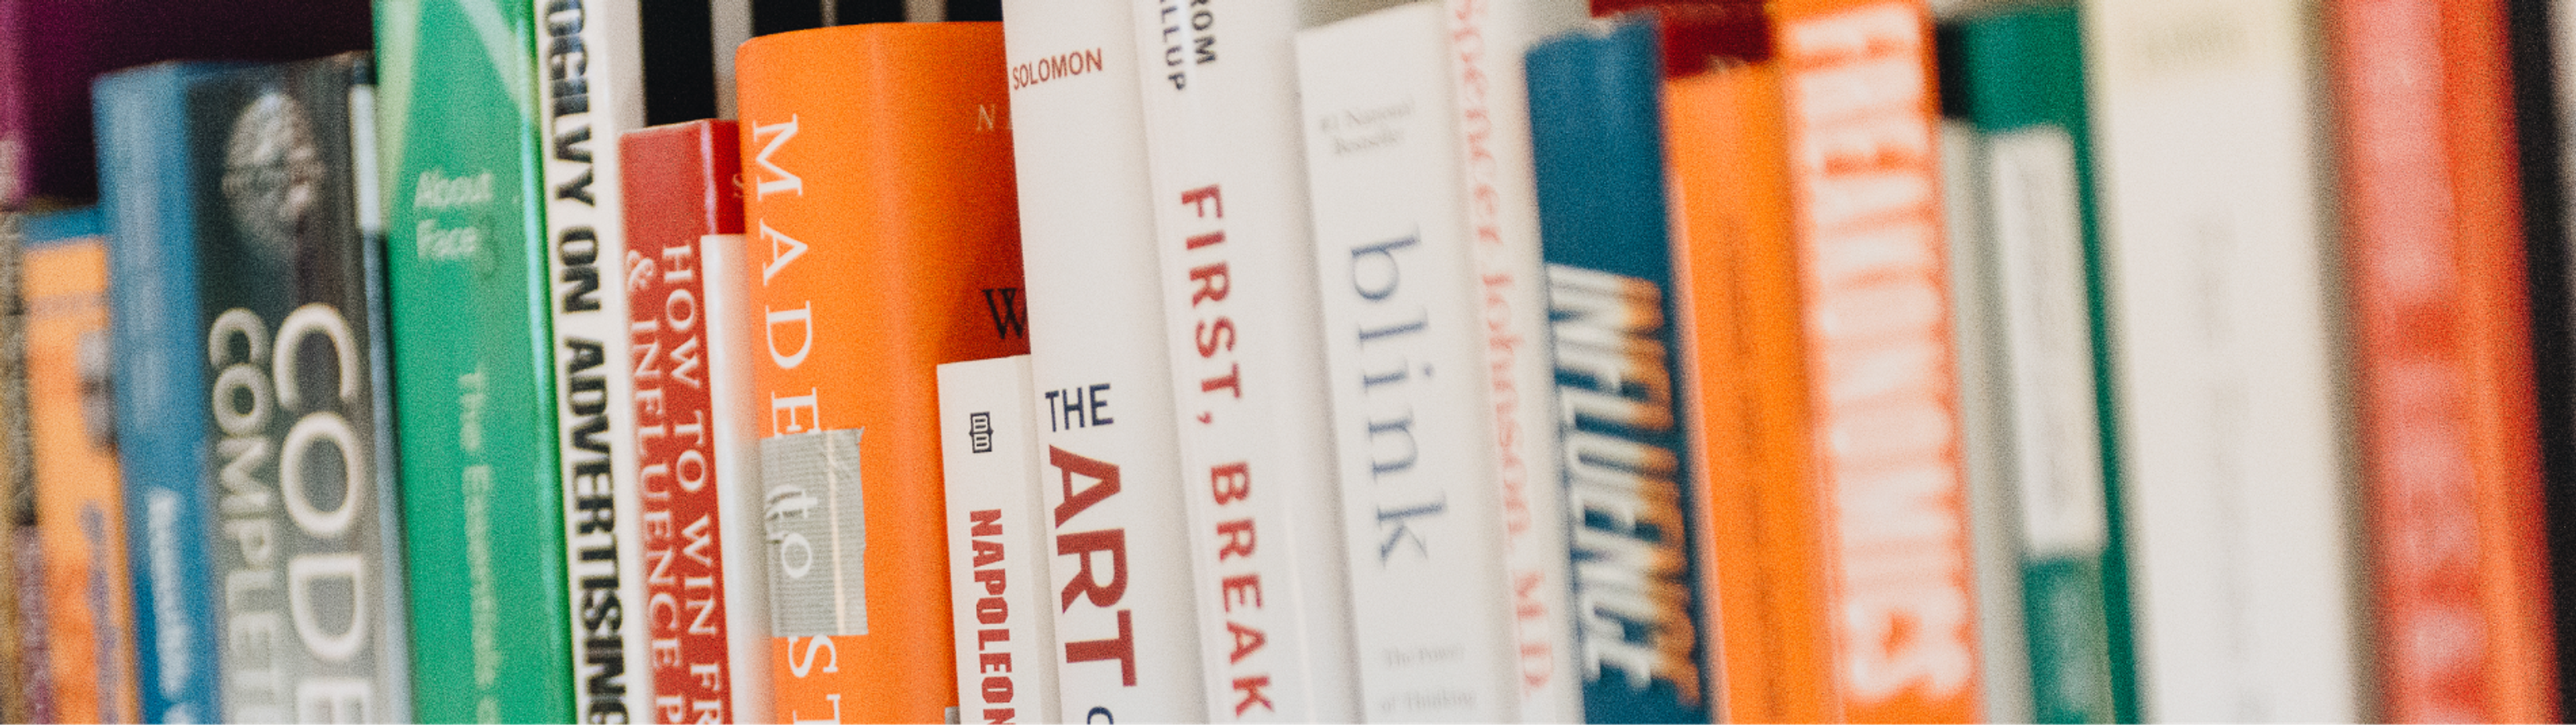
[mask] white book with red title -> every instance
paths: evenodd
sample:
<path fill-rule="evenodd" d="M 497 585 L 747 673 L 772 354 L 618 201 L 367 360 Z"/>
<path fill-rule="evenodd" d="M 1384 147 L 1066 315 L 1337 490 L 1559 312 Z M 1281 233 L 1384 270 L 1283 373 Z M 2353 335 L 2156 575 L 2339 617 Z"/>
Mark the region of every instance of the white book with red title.
<path fill-rule="evenodd" d="M 1034 440 L 1038 429 L 1027 355 L 939 364 L 939 412 L 959 702 L 958 722 L 998 723 L 1046 721 L 1057 712 L 1053 626 L 1054 591 L 1047 586 L 1047 511 L 1039 491 L 1041 461 Z"/>
<path fill-rule="evenodd" d="M 1187 479 L 1181 468 L 1150 180 L 1131 0 L 1010 0 L 1004 3 L 1004 30 L 1029 316 L 1031 374 L 1039 420 L 1040 478 L 1054 548 L 1048 564 L 1055 600 L 1060 716 L 1064 721 L 1174 722 L 1204 720 L 1210 713 L 1202 670 L 1185 499 L 1208 484 Z"/>
<path fill-rule="evenodd" d="M 1363 719 L 1370 721 L 1514 721 L 1520 716 L 1515 629 L 1504 559 L 1504 519 L 1489 401 L 1483 330 L 1456 138 L 1443 5 L 1420 1 L 1300 32 L 1296 42 L 1328 375 L 1349 568 Z"/>
<path fill-rule="evenodd" d="M 1444 10 L 1467 226 L 1473 245 L 1490 399 L 1485 409 L 1494 430 L 1496 475 L 1505 511 L 1504 549 L 1515 614 L 1515 662 L 1524 722 L 1573 722 L 1582 718 L 1582 674 L 1577 668 L 1567 497 L 1557 472 L 1556 372 L 1548 348 L 1550 316 L 1543 276 L 1524 54 L 1536 40 L 1581 25 L 1589 8 L 1580 0 L 1446 0 Z"/>
<path fill-rule="evenodd" d="M 1312 362 L 1323 356 L 1295 78 L 1294 34 L 1327 4 L 1297 0 L 1251 0 L 1219 6 L 1182 0 L 1133 0 L 1134 18 L 1156 234 L 1182 469 L 1186 487 L 1202 662 L 1211 722 L 1349 721 L 1358 718 L 1349 607 L 1324 370 Z"/>

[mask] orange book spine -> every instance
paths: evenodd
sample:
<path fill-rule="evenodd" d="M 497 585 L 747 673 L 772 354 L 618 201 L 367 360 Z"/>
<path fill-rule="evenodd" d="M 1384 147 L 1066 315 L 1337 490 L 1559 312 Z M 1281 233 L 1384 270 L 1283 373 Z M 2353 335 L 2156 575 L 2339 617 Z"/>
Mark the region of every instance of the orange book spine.
<path fill-rule="evenodd" d="M 1675 199 L 1682 322 L 1687 363 L 1698 388 L 1692 396 L 1697 470 L 1705 472 L 1708 525 L 1702 527 L 1703 561 L 1710 562 L 1706 620 L 1717 625 L 1711 655 L 1719 720 L 1730 722 L 1823 722 L 1836 718 L 1816 491 L 1805 472 L 1810 464 L 1804 400 L 1806 384 L 1789 193 L 1781 73 L 1765 48 L 1746 48 L 1732 67 L 1666 82 L 1667 152 Z"/>
<path fill-rule="evenodd" d="M 2499 0 L 2344 0 L 2332 6 L 2331 70 L 2343 119 L 2346 264 L 2352 278 L 2361 453 L 2372 545 L 2383 717 L 2396 722 L 2549 722 L 2558 719 L 2544 543 L 2538 440 L 2524 281 L 2505 9 Z"/>
<path fill-rule="evenodd" d="M 999 23 L 892 23 L 844 26 L 769 35 L 744 43 L 737 57 L 746 223 L 743 258 L 763 327 L 750 350 L 725 351 L 751 357 L 766 505 L 777 717 L 783 721 L 938 722 L 957 703 L 952 650 L 935 365 L 1028 352 L 1019 295 L 1021 269 L 1001 30 Z"/>
<path fill-rule="evenodd" d="M 132 722 L 138 717 L 131 620 L 122 521 L 123 500 L 104 385 L 109 372 L 106 247 L 102 236 L 86 236 L 27 247 L 21 268 L 26 315 L 28 411 L 35 455 L 33 463 L 47 593 L 44 601 L 25 604 L 46 606 L 55 722 Z"/>
<path fill-rule="evenodd" d="M 1833 655 L 1831 676 L 1840 719 L 1859 722 L 1968 722 L 1981 716 L 1964 480 L 1941 224 L 1936 99 L 1932 85 L 1929 7 L 1922 0 L 1783 0 L 1774 4 L 1775 45 L 1782 71 L 1806 371 L 1807 439 L 1815 458 L 1803 479 L 1818 487 Z"/>

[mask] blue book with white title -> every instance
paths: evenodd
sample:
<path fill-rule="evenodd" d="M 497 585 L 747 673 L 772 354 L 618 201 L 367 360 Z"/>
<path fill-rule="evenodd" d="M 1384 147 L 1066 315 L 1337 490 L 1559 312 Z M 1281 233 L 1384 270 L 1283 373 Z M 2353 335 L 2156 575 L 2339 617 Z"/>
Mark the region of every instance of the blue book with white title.
<path fill-rule="evenodd" d="M 1560 432 L 1559 465 L 1567 491 L 1584 718 L 1591 722 L 1709 722 L 1710 714 L 1697 603 L 1701 565 L 1692 542 L 1698 513 L 1680 404 L 1672 252 L 1667 216 L 1660 102 L 1662 63 L 1657 20 L 1639 13 L 1552 38 L 1533 46 L 1526 56 L 1543 255 L 1546 265 Z"/>
<path fill-rule="evenodd" d="M 163 63 L 101 76 L 93 93 L 100 161 L 101 213 L 109 238 L 110 293 L 120 468 L 124 474 L 140 700 L 145 722 L 210 722 L 220 718 L 217 656 L 219 600 L 209 548 L 208 423 L 198 415 L 208 397 L 205 345 L 199 322 L 197 183 L 174 160 L 188 157 L 188 88 L 233 66 L 202 63 Z"/>

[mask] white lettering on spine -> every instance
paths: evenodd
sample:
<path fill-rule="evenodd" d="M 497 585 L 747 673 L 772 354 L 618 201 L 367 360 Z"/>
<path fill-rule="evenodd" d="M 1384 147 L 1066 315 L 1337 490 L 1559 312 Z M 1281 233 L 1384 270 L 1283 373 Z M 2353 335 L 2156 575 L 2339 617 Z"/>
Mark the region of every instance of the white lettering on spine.
<path fill-rule="evenodd" d="M 375 614 L 368 605 L 372 580 L 359 544 L 351 539 L 366 511 L 373 483 L 371 447 L 343 411 L 362 401 L 359 385 L 365 378 L 355 334 L 345 317 L 328 304 L 312 303 L 291 311 L 272 336 L 266 323 L 247 308 L 228 309 L 208 326 L 207 361 L 217 370 L 208 409 L 223 437 L 216 445 L 222 529 L 232 566 L 222 577 L 227 713 L 252 720 L 320 709 L 372 718 L 373 685 L 369 680 L 297 672 L 291 663 L 300 659 L 332 665 L 364 663 Z M 317 359 L 330 361 L 329 395 L 310 399 L 303 389 L 316 372 L 300 367 L 309 342 L 328 346 Z M 296 417 L 280 439 L 272 424 L 280 414 Z M 316 500 L 314 493 L 338 490 L 337 500 Z M 300 651 L 280 647 L 289 631 Z M 337 465 L 313 468 L 313 463 L 337 458 Z"/>
<path fill-rule="evenodd" d="M 1787 29 L 1784 58 L 1791 72 L 1792 163 L 1805 208 L 1807 287 L 1816 303 L 1806 312 L 1825 386 L 1817 401 L 1823 469 L 1842 522 L 1836 529 L 1842 678 L 1861 698 L 1880 699 L 1915 689 L 1940 698 L 1959 697 L 1974 675 L 1966 576 L 1956 411 L 1951 407 L 1946 329 L 1939 315 L 1884 315 L 1892 309 L 1938 310 L 1941 300 L 1936 176 L 1920 9 L 1883 4 L 1795 24 Z"/>

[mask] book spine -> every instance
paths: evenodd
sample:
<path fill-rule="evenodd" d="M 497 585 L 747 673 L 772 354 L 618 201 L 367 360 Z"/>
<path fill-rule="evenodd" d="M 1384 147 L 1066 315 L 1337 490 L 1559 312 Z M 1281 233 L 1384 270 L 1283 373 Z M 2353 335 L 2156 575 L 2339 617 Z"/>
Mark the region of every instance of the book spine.
<path fill-rule="evenodd" d="M 755 398 L 754 356 L 761 354 L 762 313 L 754 306 L 740 223 L 740 187 L 732 182 L 739 175 L 738 151 L 722 154 L 728 163 L 709 165 L 706 178 L 717 199 L 734 208 L 733 233 L 704 235 L 697 248 L 705 283 L 706 368 L 710 394 L 709 425 L 718 498 L 718 530 L 737 533 L 721 539 L 723 599 L 731 721 L 745 723 L 778 722 L 772 708 L 778 697 L 772 681 L 767 546 L 764 536 L 765 498 L 760 479 L 759 432 L 766 405 Z M 720 121 L 709 142 L 735 148 L 739 135 L 731 121 Z"/>
<path fill-rule="evenodd" d="M 1715 699 L 1726 721 L 1819 721 L 1836 717 L 1820 491 L 1811 482 L 1806 344 L 1800 318 L 1781 66 L 1764 31 L 1753 46 L 1736 51 L 1737 62 L 1669 80 L 1665 89 L 1674 193 L 1682 230 L 1680 293 L 1690 301 L 1680 311 L 1693 366 L 1690 375 L 1695 457 L 1708 481 L 1704 554 L 1715 634 L 1710 672 L 1719 685 Z"/>
<path fill-rule="evenodd" d="M 652 717 L 656 722 L 737 721 L 741 671 L 733 666 L 731 630 L 736 614 L 728 575 L 737 567 L 757 572 L 761 566 L 732 557 L 733 539 L 757 538 L 758 522 L 727 518 L 726 493 L 737 491 L 712 428 L 716 407 L 709 286 L 714 283 L 703 255 L 708 238 L 737 238 L 742 229 L 739 194 L 730 180 L 738 168 L 739 139 L 731 123 L 707 122 L 626 132 L 619 140 L 627 251 L 618 264 L 628 299 L 627 341 L 630 354 L 621 369 L 632 372 L 635 438 L 645 592 L 653 696 Z"/>
<path fill-rule="evenodd" d="M 136 714 L 132 612 L 123 539 L 123 505 L 113 442 L 113 401 L 101 399 L 110 394 L 107 247 L 94 208 L 30 217 L 21 288 L 27 316 L 29 408 L 38 521 L 54 523 L 38 529 L 47 564 L 44 571 L 46 616 L 50 630 L 56 722 L 134 722 Z"/>
<path fill-rule="evenodd" d="M 1552 394 L 1556 376 L 1544 347 L 1549 319 L 1544 288 L 1522 53 L 1536 39 L 1580 23 L 1588 12 L 1579 0 L 1446 0 L 1444 8 L 1464 192 L 1483 319 L 1490 420 L 1497 454 L 1494 464 L 1505 510 L 1505 561 L 1512 586 L 1515 656 L 1523 722 L 1573 722 L 1582 718 L 1569 560 L 1563 556 L 1569 518 L 1565 492 L 1552 474 L 1557 432 Z"/>
<path fill-rule="evenodd" d="M 2126 585 L 2116 537 L 2116 432 L 2107 415 L 2115 406 L 2105 379 L 2100 249 L 2078 20 L 2071 2 L 1992 13 L 1962 22 L 1954 31 L 1960 65 L 1955 89 L 1977 130 L 1985 233 L 1972 240 L 1984 265 L 1972 278 L 1990 286 L 1991 307 L 1974 314 L 1992 315 L 2001 441 L 2006 457 L 1997 482 L 2014 491 L 2015 525 L 2011 526 L 2021 620 L 2025 622 L 2030 709 L 2046 721 L 2112 722 L 2136 719 L 2127 620 L 2108 604 Z"/>
<path fill-rule="evenodd" d="M 2348 720 L 2364 717 L 2352 523 L 2342 440 L 2346 440 L 2324 239 L 2326 221 L 2310 4 L 2298 2 L 2146 2 L 2091 0 L 2080 7 L 2103 181 L 2111 337 L 2126 540 L 2133 577 L 2140 717 L 2151 720 Z M 2177 55 L 2161 38 L 2224 38 Z"/>
<path fill-rule="evenodd" d="M 1058 544 L 1049 575 L 1064 595 L 1055 617 L 1065 656 L 1058 663 L 1061 720 L 1198 720 L 1215 713 L 1202 663 L 1187 498 L 1208 485 L 1185 476 L 1181 461 L 1172 362 L 1164 329 L 1164 288 L 1155 245 L 1155 210 L 1181 202 L 1153 195 L 1139 81 L 1137 23 L 1131 1 L 1051 2 L 1009 0 L 1004 7 L 1011 102 L 1022 123 L 1012 126 L 1028 279 L 1032 376 L 1047 423 L 1038 440 L 1048 458 L 1041 477 Z"/>
<path fill-rule="evenodd" d="M 618 137 L 643 123 L 638 5 L 597 0 L 550 0 L 532 4 L 533 22 L 540 28 L 538 102 L 546 154 L 542 163 L 547 268 L 554 285 L 547 308 L 552 336 L 557 458 L 562 482 L 568 605 L 575 614 L 566 636 L 578 713 L 590 721 L 634 721 L 647 717 L 656 685 L 645 629 L 653 605 L 645 599 L 644 520 L 634 396 L 638 380 L 629 367 L 628 285 L 621 282 L 627 252 Z"/>
<path fill-rule="evenodd" d="M 1687 419 L 1680 415 L 1673 258 L 1665 190 L 1659 22 L 1641 13 L 1601 27 L 1541 41 L 1526 55 L 1533 149 L 1551 322 L 1549 337 L 1556 382 L 1559 476 L 1568 497 L 1576 636 L 1583 679 L 1586 722 L 1703 721 L 1711 716 L 1702 669 L 1701 564 L 1696 555 L 1697 474 L 1684 459 Z"/>
<path fill-rule="evenodd" d="M 2542 537 L 2540 468 L 2521 237 L 2513 222 L 2520 216 L 2503 2 L 2442 3 L 2358 0 L 2331 5 L 2330 71 L 2340 112 L 2345 270 L 2352 283 L 2357 422 L 2372 558 L 2382 716 L 2397 722 L 2555 720 L 2557 709 Z"/>
<path fill-rule="evenodd" d="M 1831 610 L 1838 613 L 1835 686 L 1847 718 L 1864 721 L 1965 721 L 1979 716 L 1966 509 L 1940 243 L 1935 100 L 1930 90 L 1929 12 L 1919 0 L 1816 1 L 1780 9 L 1779 52 L 1785 75 L 1790 167 L 1813 407 L 1814 477 L 1825 505 Z M 1888 637 L 1909 631 L 1904 646 L 1892 646 Z"/>
<path fill-rule="evenodd" d="M 1040 488 L 1036 417 L 1026 355 L 939 365 L 940 434 L 944 468 L 951 602 L 960 722 L 1008 723 L 1045 721 L 1057 710 L 1057 694 L 1052 611 L 1056 606 L 1045 569 L 1049 547 Z"/>
<path fill-rule="evenodd" d="M 376 98 L 386 226 L 385 268 L 405 525 L 413 647 L 414 717 L 429 722 L 575 720 L 569 601 L 561 473 L 555 440 L 554 340 L 547 323 L 554 296 L 548 266 L 554 247 L 542 221 L 549 190 L 538 171 L 548 149 L 541 134 L 535 12 L 527 0 L 471 0 L 459 3 L 382 0 L 375 4 L 380 84 Z"/>
<path fill-rule="evenodd" d="M 192 178 L 162 166 L 175 156 L 171 145 L 186 137 L 184 86 L 214 70 L 209 66 L 170 63 L 101 77 L 94 96 L 103 163 L 101 208 L 110 234 L 111 298 L 115 330 L 119 457 L 127 485 L 128 529 L 144 722 L 199 722 L 220 717 L 215 649 L 219 602 L 211 575 L 208 486 L 210 425 L 200 416 L 172 414 L 203 409 L 207 394 L 194 237 L 197 218 Z"/>
<path fill-rule="evenodd" d="M 1957 357 L 1963 469 L 1966 477 L 1978 603 L 1981 695 L 1986 722 L 2033 722 L 2027 634 L 2022 609 L 2017 495 L 2008 472 L 2013 454 L 1999 323 L 2000 293 L 1992 283 L 1995 251 L 1986 242 L 1985 191 L 1980 177 L 1985 160 L 1979 135 L 1963 110 L 1952 107 L 1963 94 L 1964 81 L 1952 76 L 1961 64 L 1952 36 L 1940 39 L 1942 78 L 1944 113 L 1941 131 L 1945 233 L 1948 246 L 1954 349 Z M 1944 26 L 1941 32 L 1954 33 L 1956 26 Z"/>
<path fill-rule="evenodd" d="M 1349 629 L 1349 608 L 1323 369 L 1309 363 L 1322 355 L 1300 131 L 1297 118 L 1293 56 L 1301 4 L 1282 0 L 1215 6 L 1167 0 L 1136 0 L 1138 57 L 1163 60 L 1139 65 L 1160 274 L 1183 476 L 1191 483 L 1187 509 L 1202 668 L 1211 721 L 1338 721 L 1358 718 Z"/>
<path fill-rule="evenodd" d="M 1447 130 L 1453 124 L 1441 6 L 1412 3 L 1299 33 L 1298 61 L 1317 261 L 1348 553 L 1364 720 L 1466 719 L 1509 722 L 1519 715 L 1518 659 L 1504 556 L 1504 511 L 1496 479 L 1494 430 L 1484 406 L 1488 391 L 1457 147 Z"/>
<path fill-rule="evenodd" d="M 747 44 L 740 55 L 747 260 L 760 268 L 754 300 L 764 312 L 754 397 L 768 407 L 759 450 L 766 495 L 776 708 L 786 720 L 933 721 L 955 706 L 935 364 L 1024 353 L 1017 217 L 1012 214 L 1011 136 L 999 25 L 988 23 L 854 25 L 764 36 Z"/>
<path fill-rule="evenodd" d="M 10 475 L 12 468 L 27 472 L 32 446 L 16 444 L 26 440 L 30 420 L 24 397 L 24 311 L 19 260 L 24 250 L 23 219 L 15 212 L 0 212 L 0 264 L 0 320 L 0 540 L 0 564 L 10 567 L 12 585 L 0 588 L 0 621 L 9 624 L 0 641 L 0 682 L 14 683 L 0 690 L 0 718 L 16 718 L 26 722 L 48 721 L 54 716 L 46 644 L 43 569 L 32 475 Z M 0 188 L 0 199 L 15 195 L 9 188 Z"/>
<path fill-rule="evenodd" d="M 360 197 L 373 190 L 370 165 L 357 162 L 374 125 L 352 114 L 370 112 L 369 66 L 358 56 L 243 69 L 209 79 L 188 91 L 193 137 L 224 141 L 193 145 L 185 162 L 198 179 L 199 230 L 209 394 L 205 407 L 215 431 L 212 491 L 222 531 L 212 544 L 223 582 L 222 700 L 228 721 L 330 718 L 407 720 L 410 701 L 406 629 L 389 608 L 401 602 L 399 534 L 384 510 L 394 489 L 384 465 L 391 425 L 381 397 L 375 288 L 370 283 L 378 225 L 362 219 Z"/>

